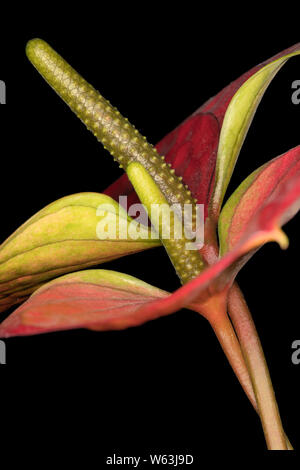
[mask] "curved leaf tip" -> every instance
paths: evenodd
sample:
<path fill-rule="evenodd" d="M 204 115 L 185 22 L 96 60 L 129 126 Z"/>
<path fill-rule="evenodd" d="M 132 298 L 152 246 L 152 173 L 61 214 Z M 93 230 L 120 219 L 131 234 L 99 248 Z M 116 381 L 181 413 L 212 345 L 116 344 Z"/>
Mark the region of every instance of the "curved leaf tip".
<path fill-rule="evenodd" d="M 221 206 L 241 148 L 257 108 L 268 86 L 276 74 L 288 59 L 300 54 L 300 44 L 297 49 L 290 53 L 281 57 L 266 65 L 249 78 L 238 90 L 232 98 L 226 111 L 221 130 L 216 165 L 215 183 L 210 208 L 210 214 L 216 220 L 219 214 Z"/>

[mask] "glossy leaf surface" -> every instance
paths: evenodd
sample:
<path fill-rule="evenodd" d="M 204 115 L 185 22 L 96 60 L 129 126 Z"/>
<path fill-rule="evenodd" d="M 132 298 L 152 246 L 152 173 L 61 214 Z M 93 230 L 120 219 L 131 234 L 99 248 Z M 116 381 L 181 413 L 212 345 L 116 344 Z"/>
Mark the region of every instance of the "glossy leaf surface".
<path fill-rule="evenodd" d="M 183 176 L 183 180 L 190 188 L 194 197 L 201 203 L 205 204 L 205 212 L 207 216 L 208 206 L 212 192 L 220 131 L 226 111 L 231 100 L 240 87 L 253 75 L 269 63 L 284 56 L 298 52 L 300 48 L 300 42 L 285 50 L 256 66 L 231 83 L 216 95 L 201 106 L 188 118 L 161 140 L 156 146 L 159 153 L 166 156 L 166 161 L 171 163 L 177 174 Z M 128 203 L 137 202 L 138 199 L 125 173 L 106 189 L 105 193 L 117 200 L 120 195 L 129 195 Z"/>
<path fill-rule="evenodd" d="M 284 213 L 284 218 L 278 216 L 278 226 L 286 222 L 294 215 L 290 197 L 297 196 L 297 186 L 300 185 L 300 146 L 297 147 L 274 159 L 259 168 L 246 178 L 231 196 L 225 205 L 221 213 L 219 220 L 219 231 L 220 249 L 222 255 L 234 248 L 252 224 L 258 226 L 263 224 L 267 227 L 269 216 L 273 220 L 274 214 L 286 204 L 290 206 L 288 212 Z M 269 206 L 268 210 L 265 208 Z"/>
<path fill-rule="evenodd" d="M 241 86 L 233 97 L 226 111 L 220 135 L 217 159 L 216 163 L 215 184 L 211 204 L 211 208 L 214 218 L 218 217 L 222 202 L 241 148 L 256 110 L 261 100 L 263 95 L 271 81 L 276 74 L 288 59 L 296 55 L 300 54 L 300 46 L 299 49 L 272 62 L 266 65 L 253 75 Z"/>
<path fill-rule="evenodd" d="M 140 225 L 140 238 L 136 239 L 131 238 L 126 228 L 126 238 L 120 236 L 118 224 L 123 222 L 137 226 L 136 222 L 132 221 L 125 212 L 114 200 L 103 194 L 91 193 L 79 193 L 58 200 L 44 208 L 26 222 L 0 246 L 0 310 L 4 310 L 15 303 L 19 303 L 43 282 L 62 274 L 98 264 L 159 245 L 159 241 L 150 238 L 149 229 Z M 97 230 L 102 219 L 106 223 L 117 224 L 114 238 L 100 239 Z M 98 213 L 100 206 L 107 210 Z"/>
<path fill-rule="evenodd" d="M 227 293 L 238 272 L 254 252 L 263 244 L 269 241 L 277 241 L 284 249 L 287 245 L 287 239 L 279 226 L 291 218 L 300 209 L 300 176 L 299 165 L 291 173 L 286 175 L 273 193 L 269 191 L 264 201 L 257 209 L 254 216 L 241 237 L 230 251 L 196 278 L 173 293 L 169 294 L 124 274 L 101 270 L 70 274 L 49 283 L 42 287 L 0 325 L 0 335 L 5 337 L 9 336 L 40 333 L 64 329 L 85 327 L 99 330 L 112 329 L 120 329 L 141 324 L 145 322 L 176 311 L 184 307 L 194 309 L 208 318 L 216 313 L 210 306 L 220 298 L 225 301 Z M 280 161 L 280 157 L 275 161 Z"/>

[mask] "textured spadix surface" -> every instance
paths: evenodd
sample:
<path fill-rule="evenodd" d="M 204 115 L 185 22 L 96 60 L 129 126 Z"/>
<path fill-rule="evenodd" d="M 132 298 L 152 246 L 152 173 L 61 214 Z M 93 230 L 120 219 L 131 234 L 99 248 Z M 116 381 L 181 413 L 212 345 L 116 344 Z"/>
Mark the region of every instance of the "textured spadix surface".
<path fill-rule="evenodd" d="M 191 302 L 197 302 L 197 312 L 211 299 L 227 291 L 239 270 L 256 250 L 265 242 L 274 240 L 280 243 L 284 249 L 287 245 L 287 238 L 279 227 L 296 213 L 300 205 L 299 146 L 260 168 L 246 179 L 228 201 L 223 210 L 219 224 L 219 231 L 223 256 L 214 265 L 209 267 L 199 276 L 171 295 L 164 293 L 159 294 L 149 285 L 141 295 L 146 295 L 137 309 L 136 298 L 132 299 L 136 307 L 124 305 L 125 310 L 113 311 L 112 304 L 103 298 L 102 288 L 107 288 L 107 283 L 113 281 L 114 286 L 123 281 L 120 273 L 112 274 L 108 282 L 108 274 L 97 274 L 98 280 L 88 274 L 76 273 L 52 282 L 42 288 L 2 323 L 0 333 L 4 336 L 36 333 L 64 328 L 89 327 L 97 329 L 120 328 L 141 324 L 145 321 L 173 312 L 185 306 L 191 306 Z M 181 126 L 181 132 L 176 131 L 166 139 L 164 147 L 169 151 L 174 146 L 173 158 L 181 165 L 185 166 L 184 155 L 186 150 L 192 151 L 195 134 L 198 130 L 193 126 L 200 122 L 196 115 Z M 218 122 L 222 121 L 231 96 L 244 81 L 266 63 L 247 73 L 198 110 L 210 113 L 215 112 Z M 257 102 L 269 81 L 270 76 L 266 75 L 261 82 L 261 89 L 257 80 L 254 94 L 250 92 L 247 101 L 247 85 L 243 90 L 243 101 L 246 107 L 242 106 L 249 123 L 249 116 L 253 115 Z M 226 151 L 223 155 L 223 164 L 229 168 L 224 173 L 225 182 L 233 168 L 239 146 L 227 131 L 228 140 L 223 132 L 223 141 L 226 145 Z M 99 308 L 99 317 L 95 316 L 95 311 L 89 307 L 90 296 L 84 294 L 91 291 L 84 289 L 95 289 L 97 283 L 97 293 L 94 299 Z M 238 119 L 240 102 L 237 98 L 231 107 L 228 124 L 233 124 Z M 298 53 L 299 44 L 289 49 L 285 53 Z M 240 126 L 241 132 L 245 135 L 247 126 Z M 217 133 L 213 132 L 212 137 L 215 144 Z M 215 160 L 213 156 L 209 159 L 211 166 Z M 121 194 L 126 184 L 119 190 Z M 277 58 L 282 57 L 284 53 L 280 53 Z M 212 182 L 209 177 L 205 183 Z M 154 293 L 149 296 L 145 291 Z M 216 145 L 212 145 L 213 153 Z M 183 139 L 178 141 L 178 135 Z M 133 283 L 141 282 L 136 279 Z M 200 171 L 198 167 L 194 169 Z"/>
<path fill-rule="evenodd" d="M 225 114 L 233 97 L 245 82 L 264 67 L 278 59 L 287 60 L 286 56 L 291 57 L 298 54 L 300 50 L 300 42 L 279 53 L 249 70 L 203 104 L 190 116 L 176 128 L 162 139 L 156 146 L 159 153 L 166 156 L 166 161 L 171 163 L 177 174 L 181 175 L 185 184 L 189 186 L 193 196 L 197 198 L 198 202 L 204 204 L 205 217 L 208 213 L 208 209 L 214 187 L 214 183 L 219 136 Z M 221 197 L 226 188 L 237 157 L 241 141 L 245 136 L 252 117 L 263 93 L 282 63 L 277 62 L 274 66 L 264 71 L 255 81 L 258 87 L 248 104 L 249 113 L 243 116 L 247 119 L 239 121 L 241 134 L 237 136 L 234 131 L 231 139 L 227 139 L 223 132 L 223 148 L 227 153 L 219 153 L 218 184 L 220 192 L 215 195 L 215 206 L 216 214 L 221 205 Z M 116 199 L 120 194 L 129 195 L 132 202 L 137 200 L 132 186 L 128 180 L 127 175 L 124 175 L 108 187 L 105 193 Z M 227 131 L 235 120 L 234 114 L 238 118 L 240 114 L 237 109 L 227 121 Z M 259 91 L 259 81 L 264 88 Z"/>
<path fill-rule="evenodd" d="M 175 175 L 175 170 L 170 168 L 154 147 L 148 143 L 144 137 L 140 135 L 137 129 L 125 118 L 87 82 L 57 53 L 46 43 L 39 39 L 33 39 L 27 45 L 26 51 L 29 59 L 45 79 L 84 123 L 87 127 L 108 150 L 126 171 L 133 164 L 139 164 L 146 172 L 144 179 L 141 171 L 138 179 L 131 178 L 133 185 L 144 186 L 149 193 L 155 184 L 161 194 L 160 200 L 170 204 L 178 204 L 183 212 L 185 203 L 193 206 L 194 214 L 194 221 L 196 215 L 190 191 L 183 184 L 180 178 Z M 191 240 L 185 240 L 184 233 L 181 239 L 174 240 L 170 238 L 166 243 L 162 240 L 177 273 L 183 283 L 197 276 L 204 269 L 204 263 L 198 250 L 185 250 L 185 244 Z M 147 186 L 147 181 L 151 183 Z"/>
<path fill-rule="evenodd" d="M 243 194 L 252 188 L 256 193 L 261 183 L 261 179 L 265 178 L 266 188 L 263 203 L 256 196 L 254 213 L 246 216 L 247 222 L 239 240 L 235 240 L 229 251 L 213 265 L 209 267 L 195 279 L 186 284 L 172 294 L 167 293 L 128 275 L 104 270 L 90 270 L 65 275 L 41 287 L 20 307 L 0 325 L 0 336 L 6 337 L 19 335 L 34 334 L 71 328 L 87 328 L 99 330 L 128 328 L 176 311 L 183 307 L 192 308 L 209 319 L 219 313 L 216 307 L 218 301 L 225 302 L 227 294 L 238 272 L 254 252 L 266 242 L 277 241 L 283 248 L 287 248 L 287 238 L 279 226 L 287 221 L 300 209 L 300 172 L 299 168 L 300 146 L 275 159 L 266 167 L 258 170 L 254 176 L 245 183 Z M 234 214 L 243 216 L 243 204 L 247 200 L 242 197 L 240 207 L 235 204 L 235 199 L 229 200 L 220 224 L 227 222 L 224 226 L 225 234 L 231 235 L 230 224 Z M 281 179 L 273 178 L 276 167 L 281 169 Z"/>
<path fill-rule="evenodd" d="M 147 170 L 159 187 L 170 204 L 177 202 L 181 204 L 192 202 L 190 191 L 185 188 L 180 179 L 176 177 L 174 170 L 170 170 L 168 165 L 153 146 L 147 142 L 145 137 L 141 136 L 136 128 L 125 119 L 117 109 L 110 104 L 101 94 L 70 66 L 67 62 L 44 41 L 40 39 L 33 39 L 27 43 L 26 51 L 29 59 L 49 84 L 69 106 L 72 110 L 84 123 L 87 127 L 108 150 L 126 171 L 128 164 L 135 161 L 141 163 Z"/>

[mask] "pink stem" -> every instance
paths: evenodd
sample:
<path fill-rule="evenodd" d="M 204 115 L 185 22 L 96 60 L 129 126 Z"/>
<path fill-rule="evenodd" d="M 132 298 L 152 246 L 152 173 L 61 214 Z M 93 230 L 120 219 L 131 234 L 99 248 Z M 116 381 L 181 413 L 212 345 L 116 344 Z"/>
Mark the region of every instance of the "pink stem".
<path fill-rule="evenodd" d="M 291 447 L 285 436 L 270 376 L 262 348 L 257 332 L 250 313 L 242 293 L 237 285 L 238 284 L 234 284 L 229 294 L 228 303 L 229 313 L 239 340 L 244 358 L 251 378 L 259 413 L 261 420 L 268 448 L 271 450 L 286 450 Z"/>

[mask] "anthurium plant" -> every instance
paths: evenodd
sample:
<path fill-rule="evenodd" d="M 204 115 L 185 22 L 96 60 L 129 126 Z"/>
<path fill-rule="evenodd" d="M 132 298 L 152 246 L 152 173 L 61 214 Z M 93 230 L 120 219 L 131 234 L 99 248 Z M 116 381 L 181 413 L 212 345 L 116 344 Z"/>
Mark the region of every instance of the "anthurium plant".
<path fill-rule="evenodd" d="M 260 417 L 268 449 L 289 450 L 293 448 L 283 429 L 268 369 L 255 327 L 244 297 L 235 280 L 237 274 L 254 253 L 267 242 L 276 241 L 284 250 L 288 245 L 288 239 L 281 227 L 296 214 L 300 206 L 300 146 L 291 149 L 261 166 L 248 176 L 224 203 L 227 188 L 244 140 L 256 110 L 270 82 L 287 60 L 300 54 L 300 42 L 252 69 L 207 102 L 155 146 L 148 143 L 145 137 L 43 40 L 33 39 L 27 44 L 26 53 L 35 68 L 104 146 L 126 173 L 102 193 L 80 193 L 66 196 L 45 207 L 16 230 L 0 247 L 0 307 L 2 311 L 13 305 L 22 304 L 0 324 L 0 337 L 38 334 L 66 329 L 85 328 L 98 331 L 129 328 L 185 308 L 198 312 L 209 321 L 243 389 Z M 157 247 L 163 244 L 183 286 L 171 293 L 159 289 L 127 274 L 103 269 L 89 269 L 102 263 L 143 250 Z M 132 218 L 120 204 L 125 197 L 128 205 L 142 204 L 143 218 Z"/>

